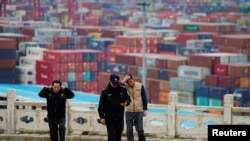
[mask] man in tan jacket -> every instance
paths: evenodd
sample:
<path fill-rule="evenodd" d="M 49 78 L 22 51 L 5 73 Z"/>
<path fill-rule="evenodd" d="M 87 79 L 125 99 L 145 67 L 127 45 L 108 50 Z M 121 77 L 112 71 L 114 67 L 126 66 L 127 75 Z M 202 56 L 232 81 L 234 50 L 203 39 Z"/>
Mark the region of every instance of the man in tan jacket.
<path fill-rule="evenodd" d="M 126 108 L 125 119 L 126 117 L 126 125 L 127 141 L 134 141 L 133 130 L 133 126 L 135 126 L 135 128 L 138 134 L 138 141 L 146 141 L 144 133 L 143 122 L 143 117 L 147 115 L 147 111 L 148 109 L 147 105 L 148 105 L 146 90 L 142 84 L 143 83 L 137 82 L 134 80 L 132 75 L 128 74 L 129 75 L 125 75 L 122 81 L 125 85 L 129 95 L 131 99 L 131 103 Z"/>

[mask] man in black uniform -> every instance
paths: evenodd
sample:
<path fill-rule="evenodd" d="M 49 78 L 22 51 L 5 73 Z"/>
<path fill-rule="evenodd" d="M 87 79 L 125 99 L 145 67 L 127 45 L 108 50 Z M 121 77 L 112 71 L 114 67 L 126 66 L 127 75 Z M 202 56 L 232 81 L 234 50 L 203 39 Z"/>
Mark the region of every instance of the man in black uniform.
<path fill-rule="evenodd" d="M 125 87 L 126 86 L 119 82 L 119 76 L 115 74 L 111 74 L 109 83 L 106 88 L 103 89 L 101 93 L 99 102 L 98 111 L 100 118 L 100 122 L 105 125 L 106 125 L 108 137 L 108 141 L 121 141 L 122 134 L 124 126 L 124 113 L 125 109 L 124 106 L 128 106 L 129 105 L 131 101 L 129 96 Z"/>
<path fill-rule="evenodd" d="M 52 82 L 52 86 L 46 87 L 45 87 L 39 92 L 39 96 L 47 99 L 47 107 L 48 115 L 47 113 L 48 118 L 48 122 L 50 131 L 50 140 L 53 141 L 58 141 L 58 129 L 59 131 L 60 141 L 64 141 L 65 139 L 65 124 L 66 120 L 65 116 L 66 100 L 66 99 L 70 99 L 74 97 L 74 93 L 68 88 L 62 87 L 61 81 L 57 80 L 55 80 Z M 58 127 L 59 125 L 59 129 Z"/>

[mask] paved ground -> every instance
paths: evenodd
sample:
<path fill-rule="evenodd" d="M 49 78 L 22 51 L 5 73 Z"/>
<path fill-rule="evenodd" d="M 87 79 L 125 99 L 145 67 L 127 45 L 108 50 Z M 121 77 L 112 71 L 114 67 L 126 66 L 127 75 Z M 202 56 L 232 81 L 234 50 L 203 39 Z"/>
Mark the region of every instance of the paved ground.
<path fill-rule="evenodd" d="M 49 141 L 49 137 L 48 135 L 30 134 L 10 134 L 0 134 L 0 141 Z M 86 135 L 80 135 L 82 136 L 76 135 L 72 135 L 70 136 L 66 136 L 66 141 L 107 141 L 106 136 L 98 136 L 90 135 L 92 136 Z M 153 137 L 155 138 L 149 137 L 147 137 L 147 141 L 207 141 L 207 139 L 189 139 L 179 138 L 170 139 L 166 136 L 161 136 L 157 137 Z M 125 137 L 123 137 L 122 141 L 126 141 Z M 137 141 L 136 139 L 135 141 Z"/>

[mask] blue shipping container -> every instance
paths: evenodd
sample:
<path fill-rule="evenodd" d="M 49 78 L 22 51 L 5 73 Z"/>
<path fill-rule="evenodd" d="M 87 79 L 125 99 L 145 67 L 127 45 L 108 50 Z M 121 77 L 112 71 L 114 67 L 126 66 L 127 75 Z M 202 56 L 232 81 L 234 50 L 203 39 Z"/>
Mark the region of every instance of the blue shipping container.
<path fill-rule="evenodd" d="M 209 98 L 223 100 L 224 95 L 226 94 L 230 94 L 230 89 L 218 87 L 210 87 L 209 94 Z"/>
<path fill-rule="evenodd" d="M 14 49 L 1 49 L 0 52 L 0 59 L 16 59 L 16 50 Z"/>
<path fill-rule="evenodd" d="M 105 39 L 101 38 L 103 39 L 93 39 L 92 44 L 90 47 L 92 48 L 90 49 L 99 50 L 106 51 L 108 46 L 114 43 L 114 39 Z"/>
<path fill-rule="evenodd" d="M 17 73 L 17 69 L 15 68 L 0 68 L 0 79 L 5 78 L 15 78 Z"/>
<path fill-rule="evenodd" d="M 158 79 L 163 80 L 168 80 L 169 79 L 168 76 L 168 71 L 170 70 L 164 69 L 159 69 L 158 74 Z"/>
<path fill-rule="evenodd" d="M 200 53 L 205 53 L 208 51 L 204 48 L 197 48 L 193 49 L 189 48 L 177 48 L 176 55 L 181 56 L 187 56 L 191 54 Z"/>
<path fill-rule="evenodd" d="M 160 43 L 158 47 L 158 51 L 163 51 L 172 52 L 176 53 L 177 49 L 182 47 L 181 44 L 177 43 Z"/>
<path fill-rule="evenodd" d="M 242 89 L 238 88 L 240 89 L 234 89 L 233 88 L 232 93 L 234 97 L 234 100 L 241 101 L 242 103 L 246 102 L 250 100 L 250 90 L 248 89 Z"/>
<path fill-rule="evenodd" d="M 111 73 L 126 74 L 127 72 L 127 65 L 121 64 L 107 64 L 106 69 L 107 72 Z"/>

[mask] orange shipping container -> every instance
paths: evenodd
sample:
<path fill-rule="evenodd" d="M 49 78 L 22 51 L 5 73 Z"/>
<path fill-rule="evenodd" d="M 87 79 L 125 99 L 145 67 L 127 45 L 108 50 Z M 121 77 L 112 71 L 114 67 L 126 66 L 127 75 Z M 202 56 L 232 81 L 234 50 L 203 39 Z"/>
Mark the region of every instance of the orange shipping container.
<path fill-rule="evenodd" d="M 222 111 L 213 109 L 209 109 L 211 110 L 208 110 L 210 114 L 221 115 L 222 115 Z"/>
<path fill-rule="evenodd" d="M 250 77 L 240 77 L 240 88 L 250 88 Z"/>
<path fill-rule="evenodd" d="M 169 92 L 160 91 L 159 94 L 159 102 L 162 104 L 167 104 L 168 102 Z"/>

